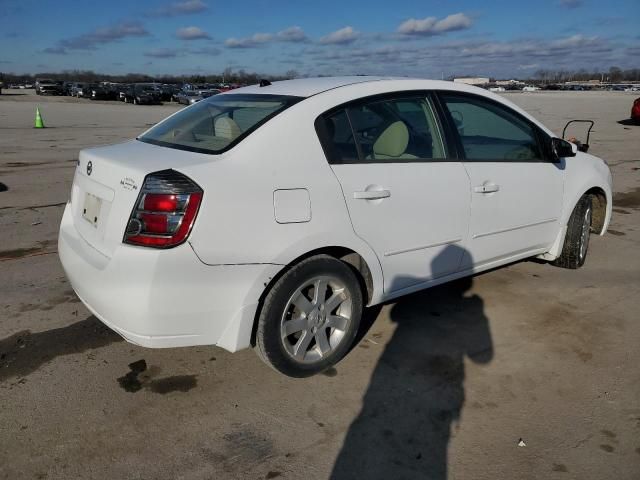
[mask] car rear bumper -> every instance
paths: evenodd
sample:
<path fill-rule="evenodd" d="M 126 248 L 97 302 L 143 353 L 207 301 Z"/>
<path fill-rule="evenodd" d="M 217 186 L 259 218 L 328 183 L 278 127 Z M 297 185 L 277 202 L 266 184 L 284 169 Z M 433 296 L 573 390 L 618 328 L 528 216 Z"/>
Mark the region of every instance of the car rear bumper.
<path fill-rule="evenodd" d="M 121 245 L 110 259 L 96 250 L 79 235 L 73 223 L 71 209 L 68 204 L 61 223 L 58 244 L 60 260 L 74 290 L 80 299 L 96 317 L 131 343 L 146 347 L 158 348 L 199 345 L 217 345 L 230 351 L 234 351 L 248 347 L 258 302 L 266 282 L 276 274 L 280 267 L 273 265 L 231 265 L 209 266 L 201 262 L 187 243 L 172 249 L 164 250 Z"/>

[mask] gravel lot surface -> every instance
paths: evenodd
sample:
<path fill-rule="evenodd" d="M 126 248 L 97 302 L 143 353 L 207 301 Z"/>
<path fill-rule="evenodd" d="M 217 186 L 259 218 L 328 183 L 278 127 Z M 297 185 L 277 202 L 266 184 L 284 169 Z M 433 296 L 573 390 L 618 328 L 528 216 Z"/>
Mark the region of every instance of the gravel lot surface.
<path fill-rule="evenodd" d="M 233 355 L 215 347 L 151 350 L 128 344 L 97 321 L 77 299 L 66 280 L 56 253 L 57 228 L 68 196 L 79 149 L 132 138 L 180 107 L 175 105 L 151 106 L 36 96 L 31 92 L 5 89 L 0 97 L 0 479 L 220 479 L 224 478 L 341 479 L 405 478 L 466 479 L 640 479 L 640 128 L 626 121 L 635 95 L 621 92 L 545 92 L 504 94 L 559 133 L 568 118 L 594 118 L 591 152 L 609 161 L 615 182 L 614 215 L 607 235 L 593 238 L 585 267 L 573 272 L 530 260 L 413 295 L 368 313 L 373 325 L 339 366 L 311 379 L 291 380 L 267 368 L 250 349 Z M 37 104 L 48 129 L 32 129 Z"/>

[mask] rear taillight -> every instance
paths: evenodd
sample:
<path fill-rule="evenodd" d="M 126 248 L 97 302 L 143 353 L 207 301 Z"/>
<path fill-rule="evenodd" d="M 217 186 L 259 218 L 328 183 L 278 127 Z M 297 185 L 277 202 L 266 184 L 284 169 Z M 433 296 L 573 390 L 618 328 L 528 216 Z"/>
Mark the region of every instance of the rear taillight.
<path fill-rule="evenodd" d="M 173 170 L 166 170 L 147 175 L 127 225 L 123 241 L 128 244 L 158 248 L 168 248 L 176 246 L 184 242 L 190 233 L 201 203 L 203 191 L 197 184 L 182 174 Z"/>

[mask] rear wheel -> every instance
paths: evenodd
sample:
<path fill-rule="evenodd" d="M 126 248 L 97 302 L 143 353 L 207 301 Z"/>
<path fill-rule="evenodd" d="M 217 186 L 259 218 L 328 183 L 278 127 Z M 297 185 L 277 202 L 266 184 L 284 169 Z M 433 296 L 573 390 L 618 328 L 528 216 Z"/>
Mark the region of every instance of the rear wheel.
<path fill-rule="evenodd" d="M 575 206 L 567 225 L 567 230 L 563 247 L 561 254 L 553 263 L 553 265 L 570 269 L 577 269 L 584 265 L 588 250 L 592 220 L 592 199 L 590 195 L 583 195 Z"/>
<path fill-rule="evenodd" d="M 256 337 L 256 350 L 260 357 L 268 364 L 283 374 L 294 377 L 307 377 L 323 371 L 338 362 L 347 352 L 353 342 L 358 329 L 363 308 L 363 296 L 357 277 L 348 265 L 328 255 L 318 255 L 304 260 L 287 271 L 272 287 L 265 299 L 259 316 Z"/>

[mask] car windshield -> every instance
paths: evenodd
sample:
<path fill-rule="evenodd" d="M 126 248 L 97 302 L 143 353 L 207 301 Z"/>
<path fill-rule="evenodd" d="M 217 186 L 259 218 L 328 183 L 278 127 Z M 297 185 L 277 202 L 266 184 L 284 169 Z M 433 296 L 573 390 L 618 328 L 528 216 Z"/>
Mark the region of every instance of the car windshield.
<path fill-rule="evenodd" d="M 172 116 L 137 139 L 145 142 L 172 148 L 211 154 L 220 153 L 232 147 L 261 125 L 301 99 L 299 97 L 255 94 L 228 94 L 212 96 Z"/>

